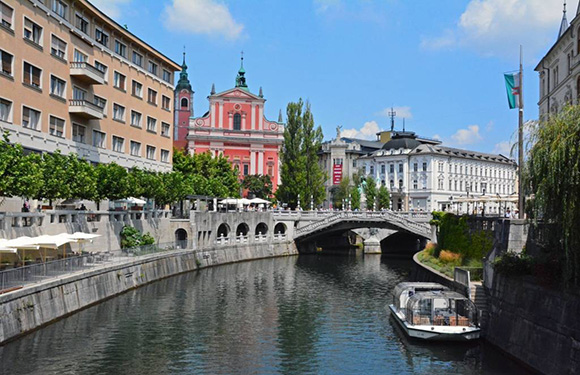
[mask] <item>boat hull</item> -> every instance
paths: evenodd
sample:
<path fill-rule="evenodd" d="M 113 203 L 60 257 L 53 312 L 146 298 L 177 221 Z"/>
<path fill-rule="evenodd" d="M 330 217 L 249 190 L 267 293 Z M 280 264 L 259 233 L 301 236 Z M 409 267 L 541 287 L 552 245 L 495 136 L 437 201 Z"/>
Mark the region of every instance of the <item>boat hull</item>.
<path fill-rule="evenodd" d="M 470 341 L 480 339 L 480 329 L 475 327 L 447 326 L 414 325 L 410 324 L 404 320 L 393 305 L 388 305 L 392 315 L 402 330 L 410 337 L 424 340 L 435 341 Z"/>

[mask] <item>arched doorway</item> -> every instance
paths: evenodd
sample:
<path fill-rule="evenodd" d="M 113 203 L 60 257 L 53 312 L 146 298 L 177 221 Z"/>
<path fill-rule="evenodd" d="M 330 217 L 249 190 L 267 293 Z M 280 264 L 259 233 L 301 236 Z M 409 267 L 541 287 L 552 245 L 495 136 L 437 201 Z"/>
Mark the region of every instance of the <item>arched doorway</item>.
<path fill-rule="evenodd" d="M 268 230 L 268 226 L 265 223 L 261 222 L 256 227 L 255 231 L 255 235 L 263 235 L 267 234 Z"/>
<path fill-rule="evenodd" d="M 236 230 L 236 236 L 247 236 L 249 231 L 249 227 L 246 223 L 243 223 L 239 224 Z"/>
<path fill-rule="evenodd" d="M 188 244 L 188 235 L 186 230 L 182 228 L 180 228 L 175 231 L 175 239 L 176 247 L 180 249 L 184 249 L 187 248 Z"/>
<path fill-rule="evenodd" d="M 230 230 L 230 228 L 227 223 L 223 223 L 218 227 L 217 234 L 217 238 L 227 238 L 229 234 Z"/>
<path fill-rule="evenodd" d="M 275 226 L 274 230 L 274 234 L 286 234 L 287 228 L 287 226 L 283 223 L 277 223 Z"/>

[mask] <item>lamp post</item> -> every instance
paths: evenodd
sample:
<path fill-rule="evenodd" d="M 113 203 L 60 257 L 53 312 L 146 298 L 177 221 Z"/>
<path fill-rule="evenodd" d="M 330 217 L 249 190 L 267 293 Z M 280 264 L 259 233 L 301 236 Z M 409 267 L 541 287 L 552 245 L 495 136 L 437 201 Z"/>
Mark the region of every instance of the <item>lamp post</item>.
<path fill-rule="evenodd" d="M 300 208 L 300 194 L 298 194 L 297 197 L 297 210 L 301 209 Z"/>
<path fill-rule="evenodd" d="M 349 192 L 348 205 L 348 211 L 351 211 L 352 209 L 352 204 L 351 195 Z"/>
<path fill-rule="evenodd" d="M 314 209 L 314 204 L 313 195 L 311 195 L 311 201 L 310 210 L 313 211 Z"/>

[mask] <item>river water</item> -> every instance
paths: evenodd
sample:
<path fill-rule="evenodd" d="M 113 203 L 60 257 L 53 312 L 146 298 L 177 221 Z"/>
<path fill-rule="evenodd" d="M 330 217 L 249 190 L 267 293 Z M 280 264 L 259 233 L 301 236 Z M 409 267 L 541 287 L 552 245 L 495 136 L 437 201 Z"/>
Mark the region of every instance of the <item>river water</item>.
<path fill-rule="evenodd" d="M 492 348 L 482 343 L 467 345 L 408 342 L 384 309 L 391 300 L 391 291 L 397 283 L 407 278 L 410 261 L 396 261 L 374 256 L 364 258 L 302 256 L 255 261 L 216 267 L 172 277 L 129 292 L 66 318 L 0 348 L 0 374 L 282 374 L 526 374 L 525 370 Z"/>

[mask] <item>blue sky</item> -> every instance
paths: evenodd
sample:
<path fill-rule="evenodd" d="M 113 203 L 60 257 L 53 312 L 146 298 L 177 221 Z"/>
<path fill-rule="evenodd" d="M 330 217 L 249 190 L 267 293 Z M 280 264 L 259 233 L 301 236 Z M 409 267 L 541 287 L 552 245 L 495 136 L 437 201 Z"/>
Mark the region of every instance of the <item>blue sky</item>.
<path fill-rule="evenodd" d="M 508 109 L 503 76 L 504 72 L 518 69 L 520 44 L 524 46 L 525 119 L 538 118 L 538 79 L 534 67 L 555 41 L 562 16 L 563 2 L 559 0 L 285 0 L 91 0 L 121 24 L 126 24 L 131 31 L 179 63 L 185 45 L 191 82 L 195 91 L 195 116 L 202 115 L 208 108 L 207 96 L 214 82 L 218 92 L 232 88 L 240 62 L 240 51 L 244 50 L 246 75 L 251 91 L 257 93 L 261 85 L 267 100 L 265 113 L 268 118 L 277 120 L 279 108 L 284 114 L 287 103 L 302 98 L 310 101 L 316 123 L 322 127 L 326 140 L 335 137 L 337 124 L 343 126 L 343 135 L 372 139 L 377 129 L 390 129 L 390 121 L 386 114 L 392 105 L 398 114 L 396 128 L 401 129 L 404 116 L 406 128 L 423 136 L 439 138 L 447 145 L 486 152 L 508 152 L 517 124 L 517 111 Z M 575 17 L 578 0 L 568 0 L 568 21 Z"/>

